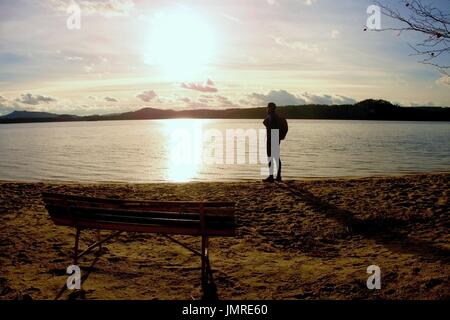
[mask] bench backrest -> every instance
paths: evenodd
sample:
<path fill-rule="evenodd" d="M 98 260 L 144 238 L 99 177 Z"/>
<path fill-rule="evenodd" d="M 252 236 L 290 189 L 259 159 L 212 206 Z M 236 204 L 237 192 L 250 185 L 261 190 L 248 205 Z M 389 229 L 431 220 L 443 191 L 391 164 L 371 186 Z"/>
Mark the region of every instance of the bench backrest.
<path fill-rule="evenodd" d="M 138 232 L 173 234 L 199 235 L 206 234 L 210 236 L 234 236 L 236 227 L 234 217 L 235 204 L 231 202 L 189 201 L 153 201 L 110 199 L 80 196 L 54 193 L 42 193 L 43 199 L 47 210 L 56 225 L 72 226 L 83 229 L 102 229 Z"/>

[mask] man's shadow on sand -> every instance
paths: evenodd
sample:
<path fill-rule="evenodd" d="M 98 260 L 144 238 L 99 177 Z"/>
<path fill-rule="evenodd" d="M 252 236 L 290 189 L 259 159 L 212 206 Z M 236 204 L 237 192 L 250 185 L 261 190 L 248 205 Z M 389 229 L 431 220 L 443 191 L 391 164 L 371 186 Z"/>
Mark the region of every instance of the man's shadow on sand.
<path fill-rule="evenodd" d="M 450 250 L 436 247 L 430 242 L 409 238 L 407 230 L 404 229 L 414 223 L 424 222 L 425 220 L 402 221 L 394 218 L 364 219 L 358 218 L 354 212 L 338 207 L 324 200 L 305 189 L 288 183 L 279 184 L 286 189 L 295 197 L 304 202 L 320 213 L 341 223 L 346 227 L 350 234 L 357 234 L 373 240 L 394 252 L 404 253 L 417 255 L 425 259 L 441 261 L 447 263 L 449 262 Z"/>

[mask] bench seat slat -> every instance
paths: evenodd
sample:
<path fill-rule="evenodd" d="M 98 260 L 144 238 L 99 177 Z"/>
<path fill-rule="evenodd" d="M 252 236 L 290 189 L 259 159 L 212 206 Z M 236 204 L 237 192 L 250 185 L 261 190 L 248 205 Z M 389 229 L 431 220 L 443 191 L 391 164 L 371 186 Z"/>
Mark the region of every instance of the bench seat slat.
<path fill-rule="evenodd" d="M 115 222 L 132 223 L 150 224 L 157 225 L 180 225 L 196 227 L 200 226 L 200 220 L 184 219 L 179 218 L 177 219 L 169 218 L 133 216 L 126 216 L 114 214 L 100 213 L 93 214 L 89 212 L 75 212 L 72 217 L 67 217 L 68 219 L 72 219 L 75 223 L 79 220 L 92 220 L 96 221 L 99 220 Z M 217 221 L 206 221 L 206 226 L 211 228 L 218 229 L 224 229 L 233 228 L 234 224 L 232 221 L 227 222 Z"/>
<path fill-rule="evenodd" d="M 60 205 L 56 206 L 48 204 L 47 209 L 51 216 L 72 215 L 82 212 L 90 215 L 101 214 L 105 214 L 145 218 L 158 218 L 195 220 L 200 221 L 200 213 L 182 213 L 176 212 L 154 211 L 139 211 L 119 209 L 88 207 L 65 207 Z M 207 222 L 234 222 L 234 216 L 224 215 L 204 215 Z"/>
<path fill-rule="evenodd" d="M 145 205 L 162 207 L 169 206 L 180 206 L 193 207 L 198 208 L 198 204 L 202 203 L 206 209 L 206 207 L 234 207 L 236 203 L 225 201 L 226 202 L 214 201 L 154 201 L 142 200 L 120 199 L 113 199 L 92 197 L 75 195 L 70 195 L 54 193 L 43 193 L 43 198 L 49 200 L 73 200 L 86 201 L 94 203 L 113 203 L 127 205 Z"/>
<path fill-rule="evenodd" d="M 145 225 L 139 224 L 127 223 L 127 224 L 108 221 L 77 220 L 75 226 L 73 220 L 69 220 L 62 218 L 58 218 L 53 220 L 57 225 L 72 226 L 83 229 L 113 230 L 122 231 L 146 233 L 174 234 L 185 235 L 193 235 L 198 236 L 202 235 L 202 231 L 200 227 L 168 226 Z M 205 228 L 205 234 L 209 236 L 224 236 L 222 237 L 231 236 L 229 237 L 235 236 L 235 229 L 217 229 Z"/>
<path fill-rule="evenodd" d="M 196 207 L 191 207 L 187 208 L 182 206 L 171 206 L 159 207 L 156 205 L 133 205 L 113 204 L 115 203 L 107 204 L 84 201 L 82 202 L 69 200 L 65 202 L 61 201 L 54 201 L 50 200 L 45 202 L 50 206 L 54 206 L 65 207 L 69 206 L 76 207 L 88 207 L 92 208 L 115 209 L 129 210 L 146 212 L 147 211 L 171 212 L 175 213 L 192 214 L 198 214 L 199 210 L 198 206 Z M 229 216 L 233 216 L 235 211 L 234 207 L 206 207 L 204 209 L 205 215 Z"/>

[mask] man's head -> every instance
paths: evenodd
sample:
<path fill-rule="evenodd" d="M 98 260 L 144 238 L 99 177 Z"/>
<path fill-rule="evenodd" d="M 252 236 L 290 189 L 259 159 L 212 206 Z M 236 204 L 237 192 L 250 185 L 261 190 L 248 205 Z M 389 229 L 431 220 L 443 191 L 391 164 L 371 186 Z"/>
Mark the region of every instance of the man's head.
<path fill-rule="evenodd" d="M 267 111 L 269 113 L 275 112 L 276 108 L 276 104 L 272 102 L 270 102 L 269 104 L 268 102 Z"/>

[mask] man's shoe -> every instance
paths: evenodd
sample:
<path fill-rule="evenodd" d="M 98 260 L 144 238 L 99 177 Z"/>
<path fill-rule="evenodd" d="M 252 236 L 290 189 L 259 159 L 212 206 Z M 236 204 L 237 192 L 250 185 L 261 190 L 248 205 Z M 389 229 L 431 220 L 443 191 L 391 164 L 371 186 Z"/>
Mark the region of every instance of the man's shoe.
<path fill-rule="evenodd" d="M 277 176 L 276 181 L 278 182 L 282 182 L 282 180 L 281 176 Z"/>
<path fill-rule="evenodd" d="M 273 183 L 274 181 L 274 180 L 273 176 L 269 176 L 268 178 L 262 180 L 263 182 L 268 183 Z"/>

